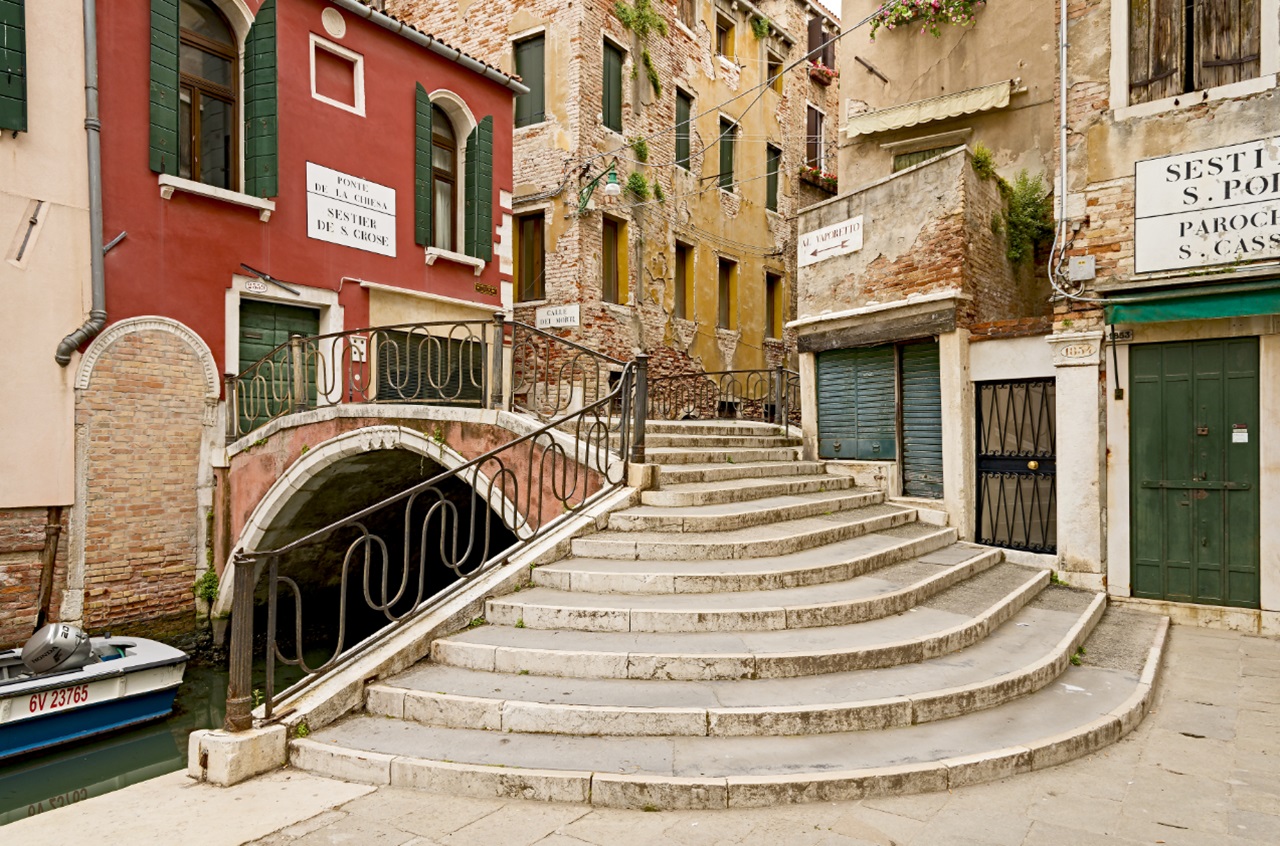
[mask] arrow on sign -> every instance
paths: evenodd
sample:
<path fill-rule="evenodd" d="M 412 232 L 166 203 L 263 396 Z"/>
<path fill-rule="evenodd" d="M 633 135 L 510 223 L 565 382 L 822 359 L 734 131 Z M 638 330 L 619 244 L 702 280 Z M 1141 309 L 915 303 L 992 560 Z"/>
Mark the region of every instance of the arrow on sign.
<path fill-rule="evenodd" d="M 816 257 L 821 253 L 833 250 L 841 249 L 845 248 L 848 242 L 847 240 L 843 240 L 839 244 L 820 249 L 816 249 L 811 252 L 811 256 Z"/>

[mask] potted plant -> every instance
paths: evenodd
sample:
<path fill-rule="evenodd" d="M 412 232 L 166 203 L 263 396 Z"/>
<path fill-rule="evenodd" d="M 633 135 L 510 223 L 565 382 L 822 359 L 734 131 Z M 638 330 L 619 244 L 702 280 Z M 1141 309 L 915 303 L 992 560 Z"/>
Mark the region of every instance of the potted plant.
<path fill-rule="evenodd" d="M 941 33 L 940 26 L 950 24 L 961 26 L 971 25 L 974 21 L 978 8 L 985 5 L 985 0 L 889 0 L 873 14 L 870 20 L 872 41 L 881 27 L 891 30 L 897 27 L 919 21 L 921 25 L 920 32 L 929 32 L 937 38 Z"/>
<path fill-rule="evenodd" d="M 838 180 L 836 174 L 831 172 L 823 172 L 820 168 L 808 165 L 802 165 L 799 174 L 801 180 L 829 193 L 834 194 L 838 192 Z"/>
<path fill-rule="evenodd" d="M 825 86 L 829 86 L 839 75 L 838 70 L 826 66 L 819 60 L 810 60 L 808 63 L 808 74 L 811 79 Z"/>

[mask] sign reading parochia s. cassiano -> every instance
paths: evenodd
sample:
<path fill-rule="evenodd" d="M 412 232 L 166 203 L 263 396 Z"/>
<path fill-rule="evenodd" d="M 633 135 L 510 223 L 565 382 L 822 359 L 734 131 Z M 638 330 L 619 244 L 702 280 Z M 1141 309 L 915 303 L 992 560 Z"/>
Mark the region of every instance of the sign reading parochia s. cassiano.
<path fill-rule="evenodd" d="M 307 195 L 308 237 L 391 257 L 396 256 L 395 221 L 395 189 L 307 162 Z"/>
<path fill-rule="evenodd" d="M 1135 272 L 1142 273 L 1193 268 L 1280 257 L 1280 138 L 1271 138 L 1191 153 L 1139 161 L 1135 167 Z"/>

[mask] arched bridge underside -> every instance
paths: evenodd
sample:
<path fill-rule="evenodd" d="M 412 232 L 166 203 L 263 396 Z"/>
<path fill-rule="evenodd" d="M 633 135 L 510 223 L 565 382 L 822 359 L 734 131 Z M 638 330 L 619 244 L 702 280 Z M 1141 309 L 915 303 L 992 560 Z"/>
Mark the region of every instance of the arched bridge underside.
<path fill-rule="evenodd" d="M 223 498 L 217 534 L 229 540 L 230 551 L 263 551 L 283 546 L 537 429 L 540 425 L 531 418 L 502 411 L 432 406 L 344 405 L 282 417 L 229 446 L 220 494 Z M 514 495 L 508 485 L 487 485 L 496 468 L 482 467 L 474 488 L 482 493 L 475 499 L 472 486 L 462 479 L 451 479 L 441 486 L 441 495 L 457 504 L 460 519 L 492 527 L 488 545 L 494 552 L 512 544 L 522 533 L 518 523 L 538 524 L 563 514 L 563 504 L 553 496 Z M 333 543 L 302 555 L 292 554 L 291 570 L 309 572 L 311 581 L 332 581 L 338 577 L 346 541 L 335 537 Z M 235 568 L 227 561 L 213 614 L 220 616 L 231 612 L 230 578 Z M 394 525 L 370 525 L 369 530 L 386 538 L 402 532 Z M 483 521 L 475 511 L 486 506 L 504 519 Z M 505 469 L 526 479 L 518 458 L 515 467 L 508 458 Z M 600 479 L 589 479 L 585 483 L 598 489 Z"/>

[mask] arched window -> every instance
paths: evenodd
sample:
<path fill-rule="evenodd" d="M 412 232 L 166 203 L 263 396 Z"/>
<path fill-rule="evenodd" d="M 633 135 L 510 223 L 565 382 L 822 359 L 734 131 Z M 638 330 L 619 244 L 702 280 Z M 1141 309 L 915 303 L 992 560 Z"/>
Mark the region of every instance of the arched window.
<path fill-rule="evenodd" d="M 455 233 L 458 152 L 456 136 L 451 122 L 445 111 L 440 106 L 432 106 L 432 172 L 433 176 L 432 225 L 433 230 L 431 246 L 456 252 Z"/>
<path fill-rule="evenodd" d="M 237 49 L 235 36 L 228 22 L 214 6 L 205 0 L 181 0 L 179 11 L 180 44 L 179 49 L 180 99 L 179 122 L 179 176 L 230 190 L 239 190 L 236 180 L 237 74 Z"/>

